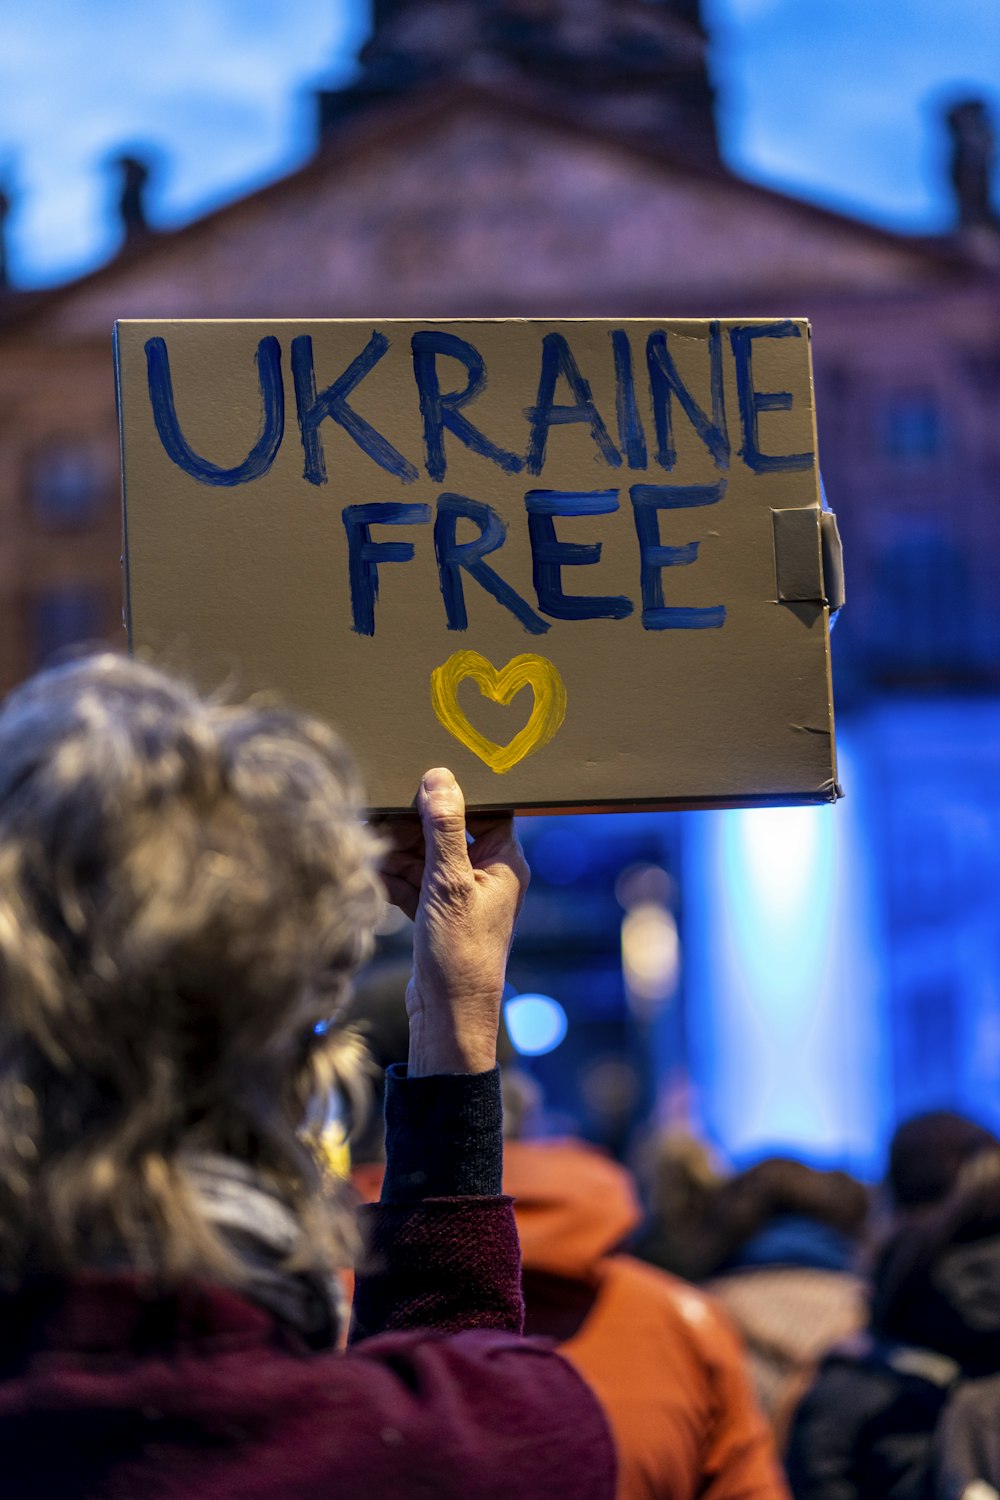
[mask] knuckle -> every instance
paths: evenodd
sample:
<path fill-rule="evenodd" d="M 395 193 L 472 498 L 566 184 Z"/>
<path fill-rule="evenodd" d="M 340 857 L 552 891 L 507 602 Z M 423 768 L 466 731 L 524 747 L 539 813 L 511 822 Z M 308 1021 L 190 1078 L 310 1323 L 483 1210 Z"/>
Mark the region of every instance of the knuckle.
<path fill-rule="evenodd" d="M 466 823 L 464 815 L 451 808 L 436 807 L 431 809 L 430 818 L 434 828 L 438 833 L 449 839 L 461 839 L 464 847 L 465 839 Z"/>
<path fill-rule="evenodd" d="M 460 864 L 449 862 L 438 867 L 434 874 L 433 883 L 434 894 L 437 900 L 452 906 L 464 905 L 472 890 L 474 882 L 471 868 L 463 868 Z"/>

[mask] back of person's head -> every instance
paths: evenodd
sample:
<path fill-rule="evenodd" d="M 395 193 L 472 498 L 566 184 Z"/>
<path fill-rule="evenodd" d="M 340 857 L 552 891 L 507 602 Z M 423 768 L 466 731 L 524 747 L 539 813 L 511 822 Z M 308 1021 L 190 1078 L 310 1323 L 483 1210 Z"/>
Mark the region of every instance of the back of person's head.
<path fill-rule="evenodd" d="M 544 1092 L 538 1082 L 522 1068 L 511 1062 L 507 1062 L 502 1069 L 501 1083 L 503 1116 L 503 1137 L 506 1142 L 530 1141 L 537 1136 L 544 1117 Z"/>
<path fill-rule="evenodd" d="M 199 1270 L 239 1277 L 232 1252 L 201 1211 L 184 1161 L 216 1152 L 252 1164 L 268 1176 L 300 1217 L 299 1255 L 310 1259 L 341 1250 L 341 1216 L 324 1212 L 322 1180 L 295 1133 L 310 1096 L 330 1085 L 338 1048 L 336 1028 L 322 1028 L 338 1010 L 351 971 L 367 954 L 381 898 L 374 863 L 377 847 L 360 820 L 356 771 L 337 736 L 318 721 L 273 707 L 235 707 L 209 701 L 152 667 L 109 652 L 43 673 L 11 694 L 0 712 L 0 1272 L 9 1284 L 33 1268 L 64 1269 L 121 1258 L 167 1272 Z"/>
<path fill-rule="evenodd" d="M 869 1195 L 863 1184 L 844 1171 L 817 1169 L 796 1159 L 776 1156 L 765 1159 L 740 1172 L 721 1185 L 712 1202 L 711 1223 L 717 1261 L 720 1267 L 737 1257 L 738 1253 L 769 1225 L 781 1219 L 803 1220 L 833 1231 L 846 1242 L 857 1245 L 865 1232 L 869 1210 Z"/>
<path fill-rule="evenodd" d="M 726 1179 L 727 1173 L 710 1144 L 687 1128 L 672 1126 L 658 1132 L 646 1151 L 643 1164 L 654 1211 L 670 1223 L 687 1222 L 701 1215 L 705 1205 Z"/>
<path fill-rule="evenodd" d="M 890 1143 L 886 1185 L 893 1207 L 902 1212 L 919 1210 L 942 1200 L 954 1186 L 964 1163 L 979 1153 L 1000 1145 L 996 1136 L 982 1125 L 956 1112 L 937 1110 L 912 1117 L 898 1125 Z"/>
<path fill-rule="evenodd" d="M 643 1258 L 680 1277 L 698 1282 L 715 1271 L 716 1258 L 708 1221 L 714 1199 L 729 1171 L 708 1143 L 686 1126 L 672 1124 L 659 1128 L 638 1145 L 633 1158 L 636 1176 L 649 1210 L 645 1224 L 635 1241 L 636 1252 Z"/>

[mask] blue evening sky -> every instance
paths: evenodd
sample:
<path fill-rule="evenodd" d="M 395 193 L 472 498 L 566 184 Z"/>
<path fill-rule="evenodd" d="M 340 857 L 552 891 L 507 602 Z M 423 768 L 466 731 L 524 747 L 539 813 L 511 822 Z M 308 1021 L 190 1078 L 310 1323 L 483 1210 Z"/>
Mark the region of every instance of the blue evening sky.
<path fill-rule="evenodd" d="M 15 190 L 16 208 L 9 224 L 12 276 L 22 286 L 56 283 L 100 263 L 115 247 L 107 157 L 123 149 L 155 151 L 161 165 L 153 207 L 158 225 L 175 225 L 297 165 L 309 154 L 312 138 L 311 87 L 350 75 L 354 52 L 368 24 L 366 0 L 59 0 L 2 0 L 4 50 L 0 56 L 0 178 Z M 1000 116 L 1000 4 L 995 0 L 705 0 L 723 106 L 720 121 L 724 152 L 732 166 L 749 176 L 903 230 L 932 231 L 945 227 L 949 214 L 942 141 L 935 119 L 942 102 L 960 92 L 983 93 Z"/>

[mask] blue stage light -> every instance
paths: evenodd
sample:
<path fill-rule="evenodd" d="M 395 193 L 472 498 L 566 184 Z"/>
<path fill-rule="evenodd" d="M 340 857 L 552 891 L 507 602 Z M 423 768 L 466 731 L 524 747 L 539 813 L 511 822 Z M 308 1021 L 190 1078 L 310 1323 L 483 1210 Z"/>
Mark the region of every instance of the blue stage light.
<path fill-rule="evenodd" d="M 849 797 L 836 807 L 791 807 L 700 814 L 686 823 L 684 943 L 688 1032 L 693 1076 L 709 1134 L 737 1162 L 773 1150 L 789 1151 L 820 1163 L 837 1162 L 871 1176 L 878 1170 L 890 1109 L 882 944 L 872 892 L 874 856 L 863 761 L 843 734 L 839 761 Z"/>
<path fill-rule="evenodd" d="M 563 1040 L 569 1026 L 564 1008 L 553 998 L 539 994 L 520 994 L 504 1004 L 504 1018 L 513 1046 L 520 1055 L 539 1056 L 552 1052 Z"/>

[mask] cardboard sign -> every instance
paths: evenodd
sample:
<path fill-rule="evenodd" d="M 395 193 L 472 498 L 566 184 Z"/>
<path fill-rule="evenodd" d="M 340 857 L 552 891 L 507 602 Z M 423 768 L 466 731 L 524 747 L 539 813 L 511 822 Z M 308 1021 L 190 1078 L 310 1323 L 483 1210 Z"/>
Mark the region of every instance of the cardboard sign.
<path fill-rule="evenodd" d="M 831 801 L 837 794 L 808 324 L 802 321 L 584 321 L 120 322 L 115 335 L 125 488 L 128 622 L 132 647 L 193 674 L 203 687 L 266 688 L 337 725 L 360 759 L 373 809 L 409 808 L 424 769 L 445 763 L 459 776 L 471 807 L 531 810 Z"/>

